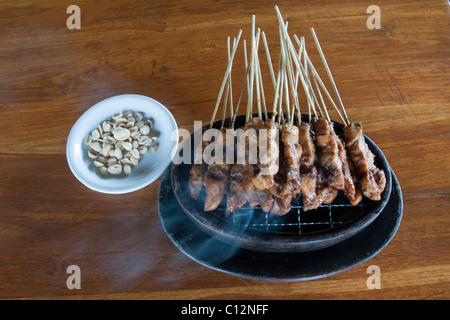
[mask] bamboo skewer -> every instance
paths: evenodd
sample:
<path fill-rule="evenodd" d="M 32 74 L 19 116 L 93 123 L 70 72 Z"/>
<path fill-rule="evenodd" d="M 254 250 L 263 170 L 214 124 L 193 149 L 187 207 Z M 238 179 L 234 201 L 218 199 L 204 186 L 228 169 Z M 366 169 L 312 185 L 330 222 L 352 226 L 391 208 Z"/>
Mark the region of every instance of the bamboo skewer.
<path fill-rule="evenodd" d="M 293 124 L 293 119 L 294 121 L 295 110 L 297 113 L 298 123 L 302 122 L 301 121 L 301 114 L 300 107 L 297 90 L 298 86 L 299 72 L 297 67 L 295 75 L 295 77 L 293 71 L 292 59 L 293 59 L 292 55 L 289 50 L 288 51 L 286 47 L 285 50 L 287 53 L 287 68 L 290 86 L 292 99 L 293 99 L 292 108 L 291 115 L 292 113 L 291 124 Z M 301 51 L 300 49 L 298 55 L 301 55 Z"/>
<path fill-rule="evenodd" d="M 258 53 L 256 53 L 257 69 L 259 81 L 259 83 L 261 94 L 263 107 L 265 115 L 265 119 L 268 119 L 267 109 L 265 97 L 264 89 L 261 71 L 261 67 L 260 66 Z"/>
<path fill-rule="evenodd" d="M 246 83 L 247 93 L 248 95 L 250 91 L 250 76 L 249 76 L 251 72 L 251 64 L 249 64 L 248 59 L 248 55 L 246 41 L 244 40 L 245 45 L 244 46 L 244 57 L 245 67 L 247 71 L 244 79 Z M 249 106 L 247 101 L 246 118 L 246 122 L 249 120 L 247 120 L 249 117 Z M 243 93 L 242 91 L 241 94 Z"/>
<path fill-rule="evenodd" d="M 278 100 L 278 96 L 280 85 L 281 72 L 281 68 L 279 68 L 276 80 L 276 82 L 274 90 L 274 97 L 272 113 L 272 118 L 276 116 L 277 112 L 277 108 L 276 110 Z"/>
<path fill-rule="evenodd" d="M 322 117 L 326 117 L 329 122 L 331 120 L 330 119 L 329 115 L 325 106 L 325 104 L 323 104 L 323 109 L 325 112 L 325 116 L 315 94 L 313 86 L 312 87 L 310 72 L 308 72 L 308 66 L 307 62 L 308 56 L 306 50 L 306 46 L 304 46 L 303 49 L 303 59 L 305 67 L 306 73 L 307 82 L 309 87 L 309 89 L 315 103 L 316 104 L 312 106 L 312 112 L 313 110 L 315 116 L 318 117 L 318 115 L 315 107 L 316 105 L 319 112 Z M 317 84 L 316 77 L 313 76 L 314 83 Z M 316 89 L 321 96 L 318 86 L 316 84 Z M 311 118 L 309 118 L 309 121 L 311 121 Z"/>
<path fill-rule="evenodd" d="M 251 35 L 250 43 L 251 47 L 249 56 L 247 55 L 246 40 L 244 39 L 245 72 L 237 102 L 234 105 L 231 74 L 233 61 L 242 33 L 241 29 L 231 45 L 231 40 L 228 36 L 228 65 L 219 92 L 210 124 L 212 128 L 220 102 L 224 97 L 223 108 L 222 127 L 224 123 L 224 119 L 230 107 L 231 126 L 233 129 L 245 88 L 247 88 L 247 106 L 245 122 L 249 121 L 253 116 L 254 105 L 256 101 L 257 113 L 260 118 L 264 116 L 268 119 L 267 107 L 265 97 L 262 73 L 259 58 L 258 50 L 261 36 L 269 68 L 274 95 L 272 110 L 272 118 L 277 117 L 276 121 L 280 124 L 286 121 L 292 125 L 296 116 L 301 123 L 301 115 L 298 88 L 299 79 L 305 93 L 310 122 L 312 114 L 326 118 L 331 121 L 323 95 L 325 95 L 345 126 L 351 124 L 318 40 L 313 28 L 311 30 L 314 40 L 338 101 L 339 107 L 337 106 L 309 57 L 306 51 L 305 38 L 301 36 L 301 40 L 294 34 L 294 38 L 298 48 L 294 49 L 294 43 L 291 39 L 288 32 L 288 22 L 283 20 L 279 7 L 275 6 L 279 24 L 280 46 L 280 53 L 277 74 L 275 75 L 265 32 L 256 28 L 255 15 L 252 16 Z"/>
<path fill-rule="evenodd" d="M 237 116 L 240 104 L 243 94 L 246 84 L 247 86 L 247 90 L 249 90 L 249 81 L 248 76 L 250 69 L 249 71 L 249 66 L 247 62 L 247 59 L 246 42 L 244 38 L 244 51 L 245 69 L 244 78 L 243 78 L 238 99 L 234 113 L 233 119 L 231 124 L 231 128 L 234 128 L 235 121 Z"/>
<path fill-rule="evenodd" d="M 320 100 L 322 104 L 324 110 L 326 110 L 326 106 L 319 88 L 317 81 L 315 77 L 313 77 L 313 80 L 317 91 L 319 95 Z M 322 112 L 321 108 L 319 108 L 319 112 L 320 112 L 322 117 L 324 117 L 323 113 Z"/>
<path fill-rule="evenodd" d="M 226 94 L 224 99 L 223 108 L 222 126 L 223 128 L 226 116 L 227 107 L 228 103 L 228 98 L 230 101 L 230 118 L 233 118 L 233 97 L 232 93 L 231 72 L 231 68 L 228 77 L 226 87 L 225 92 L 226 90 Z M 228 63 L 229 63 L 231 55 L 230 41 L 230 37 L 229 36 L 227 41 L 228 57 Z M 234 38 L 233 46 L 234 46 L 236 42 L 236 38 Z"/>
<path fill-rule="evenodd" d="M 291 112 L 290 99 L 290 95 L 291 93 L 293 103 L 295 104 L 295 96 L 292 75 L 290 72 L 289 66 L 291 61 L 291 56 L 285 42 L 289 40 L 284 37 L 282 37 L 283 33 L 281 30 L 280 37 L 283 50 L 283 71 L 284 75 L 285 97 L 285 102 L 287 118 L 287 121 L 290 125 L 293 121 L 294 116 L 295 112 Z M 286 22 L 285 26 L 288 27 L 288 22 Z"/>
<path fill-rule="evenodd" d="M 338 114 L 343 123 L 346 124 L 346 121 L 340 112 L 333 99 L 329 93 L 314 66 L 309 58 L 309 57 L 305 49 L 303 53 L 308 66 L 311 70 L 313 77 L 315 83 L 319 83 L 327 97 Z M 299 45 L 300 41 L 299 42 L 298 38 L 294 37 L 298 45 Z M 303 71 L 304 71 L 304 67 L 303 69 L 302 64 L 300 61 L 300 66 L 302 70 Z M 319 107 L 320 114 L 321 112 L 322 117 L 324 116 L 320 108 Z M 319 88 L 316 86 L 320 96 L 321 96 Z M 323 103 L 324 108 L 325 104 Z M 323 98 L 322 101 L 323 102 Z"/>
<path fill-rule="evenodd" d="M 268 46 L 266 37 L 264 31 L 262 33 L 262 37 L 266 55 L 268 61 L 269 69 L 273 85 L 274 91 L 276 88 L 276 80 L 274 72 L 272 63 Z"/>
<path fill-rule="evenodd" d="M 253 101 L 253 95 L 254 73 L 254 61 L 255 39 L 255 15 L 252 16 L 251 33 L 251 50 L 249 62 L 250 72 L 249 77 L 250 75 L 250 89 L 248 90 L 247 111 L 246 122 L 248 122 L 250 118 L 252 113 Z"/>
<path fill-rule="evenodd" d="M 287 114 L 287 120 L 290 124 L 291 120 L 290 108 L 289 97 L 289 90 L 286 67 L 286 64 L 283 65 L 283 70 L 285 86 L 285 91 L 284 89 L 285 95 L 285 102 Z"/>
<path fill-rule="evenodd" d="M 323 63 L 331 83 L 334 91 L 338 99 L 339 104 L 344 114 L 345 118 L 346 121 L 343 121 L 345 125 L 349 125 L 351 123 L 350 122 L 347 115 L 342 101 L 330 70 L 324 55 L 317 37 L 313 28 L 311 28 L 311 32 Z"/>
<path fill-rule="evenodd" d="M 234 46 L 233 47 L 232 53 L 228 63 L 228 66 L 226 70 L 225 74 L 219 93 L 216 103 L 215 107 L 210 123 L 210 128 L 212 128 L 216 115 L 221 99 L 228 77 L 229 72 L 230 73 L 233 61 L 236 51 L 242 32 L 242 30 L 240 30 L 238 34 L 236 42 Z"/>
<path fill-rule="evenodd" d="M 257 34 L 256 34 L 254 42 L 255 49 L 253 54 L 253 70 L 255 79 L 256 91 L 257 99 L 258 117 L 262 119 L 261 98 L 261 91 L 259 75 L 258 68 L 258 56 L 257 52 L 258 52 L 260 33 L 260 29 L 258 28 Z"/>
<path fill-rule="evenodd" d="M 301 113 L 300 106 L 298 98 L 298 90 L 299 71 L 300 70 L 296 69 L 295 79 L 294 86 L 294 90 L 296 97 L 296 101 L 295 101 L 297 105 L 296 108 L 297 108 L 298 124 L 300 124 L 302 120 L 301 119 Z M 303 50 L 304 44 L 304 37 L 302 37 L 302 41 L 300 45 L 299 46 L 299 50 L 298 55 L 301 56 Z M 290 60 L 290 66 L 291 70 L 293 69 L 292 62 L 292 60 Z M 298 38 L 296 37 L 298 36 L 294 35 L 295 38 Z"/>
<path fill-rule="evenodd" d="M 288 87 L 286 71 L 286 65 L 287 57 L 285 45 L 284 41 L 285 41 L 282 36 L 282 32 L 280 27 L 280 37 L 281 55 L 280 60 L 281 58 L 281 66 L 282 86 L 280 92 L 281 97 L 282 97 L 284 92 L 285 105 L 289 107 L 287 107 L 287 120 L 290 121 L 289 104 L 288 91 Z M 282 101 L 280 98 L 280 113 L 284 115 L 282 108 Z"/>
<path fill-rule="evenodd" d="M 234 110 L 233 100 L 232 81 L 231 72 L 231 68 L 230 71 L 228 79 L 229 88 L 230 100 L 230 116 L 232 119 L 233 115 L 233 108 Z M 228 36 L 228 57 L 229 61 L 231 57 L 230 41 L 230 39 Z M 233 47 L 236 43 L 236 38 L 234 38 L 233 41 Z"/>
<path fill-rule="evenodd" d="M 297 68 L 301 70 L 301 72 L 299 72 L 299 77 L 302 83 L 306 96 L 307 99 L 309 103 L 314 104 L 311 97 L 309 93 L 308 87 L 304 78 L 305 71 L 298 56 L 297 56 L 294 48 L 292 43 L 289 38 L 289 36 L 283 21 L 283 19 L 279 10 L 277 6 L 275 6 L 277 13 L 279 24 L 285 36 L 289 41 L 287 41 L 288 47 L 290 51 L 292 56 L 296 58 L 293 60 Z"/>
<path fill-rule="evenodd" d="M 278 123 L 281 123 L 281 121 L 283 117 L 282 105 L 283 101 L 284 80 L 283 70 L 282 66 L 283 66 L 282 62 L 282 58 L 280 56 L 280 61 L 281 61 L 280 65 L 280 69 L 279 73 L 280 83 L 278 95 L 278 102 L 277 100 L 278 108 L 277 112 L 278 118 Z"/>
<path fill-rule="evenodd" d="M 307 58 L 308 64 L 310 68 L 313 73 L 313 75 L 318 82 L 322 88 L 328 99 L 331 103 L 333 107 L 338 114 L 343 123 L 346 124 L 346 121 L 340 112 L 334 101 L 329 93 L 315 68 L 309 58 L 308 56 Z"/>

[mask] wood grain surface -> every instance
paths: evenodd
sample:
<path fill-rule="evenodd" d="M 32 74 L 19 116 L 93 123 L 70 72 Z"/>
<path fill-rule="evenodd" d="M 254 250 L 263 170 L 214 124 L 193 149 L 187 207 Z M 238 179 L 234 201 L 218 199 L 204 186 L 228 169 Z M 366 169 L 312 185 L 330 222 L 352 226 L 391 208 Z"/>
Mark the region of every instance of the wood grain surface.
<path fill-rule="evenodd" d="M 315 28 L 350 119 L 363 122 L 365 133 L 382 149 L 399 180 L 403 192 L 404 210 L 400 228 L 388 246 L 372 259 L 347 271 L 315 281 L 279 283 L 250 280 L 211 270 L 191 260 L 175 247 L 165 233 L 158 216 L 157 195 L 160 180 L 141 190 L 123 195 L 108 195 L 92 191 L 77 181 L 67 165 L 65 150 L 70 129 L 82 113 L 97 102 L 117 94 L 134 93 L 150 96 L 167 106 L 181 128 L 192 129 L 194 120 L 209 121 L 226 67 L 226 40 L 242 29 L 244 39 L 250 36 L 251 15 L 255 14 L 258 27 L 265 31 L 275 62 L 279 48 L 277 22 L 273 1 L 131 1 L 72 1 L 81 8 L 81 29 L 69 30 L 66 25 L 68 1 L 0 1 L 0 298 L 7 299 L 450 299 L 450 257 L 449 253 L 450 169 L 450 105 L 449 6 L 447 1 L 282 1 L 276 2 L 293 33 L 305 36 L 312 61 L 324 72 L 309 29 Z M 69 290 L 66 285 L 68 265 L 79 265 L 81 270 L 81 289 Z M 381 8 L 381 29 L 368 29 L 366 8 L 373 3 Z M 366 285 L 369 265 L 378 265 L 381 271 L 381 289 L 369 290 Z M 241 55 L 233 68 L 242 68 L 244 63 Z M 268 71 L 264 66 L 263 75 L 268 83 Z M 332 111 L 332 119 L 339 120 Z"/>

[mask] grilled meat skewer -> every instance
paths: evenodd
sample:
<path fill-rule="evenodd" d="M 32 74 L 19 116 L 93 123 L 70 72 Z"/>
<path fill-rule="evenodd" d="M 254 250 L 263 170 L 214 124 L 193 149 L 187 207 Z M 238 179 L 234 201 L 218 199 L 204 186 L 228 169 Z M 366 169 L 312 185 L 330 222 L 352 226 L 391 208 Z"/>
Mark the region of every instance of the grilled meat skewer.
<path fill-rule="evenodd" d="M 381 195 L 386 185 L 386 179 L 384 171 L 375 166 L 374 161 L 375 156 L 373 154 L 369 149 L 367 144 L 364 139 L 362 125 L 361 123 L 352 123 L 344 128 L 344 138 L 349 153 L 354 165 L 356 175 L 360 184 L 363 195 L 372 200 L 377 201 L 381 199 Z"/>
<path fill-rule="evenodd" d="M 262 190 L 269 189 L 273 185 L 274 181 L 274 175 L 276 175 L 278 171 L 279 167 L 278 161 L 279 155 L 278 127 L 273 119 L 267 119 L 261 129 L 265 129 L 265 131 L 260 131 L 259 139 L 261 148 L 261 141 L 265 139 L 267 143 L 265 152 L 260 152 L 259 167 L 259 171 L 252 179 L 253 183 L 257 189 Z"/>
<path fill-rule="evenodd" d="M 235 210 L 242 207 L 247 201 L 252 208 L 260 204 L 262 209 L 266 212 L 270 211 L 273 204 L 273 199 L 271 195 L 266 192 L 256 189 L 251 180 L 255 174 L 254 171 L 253 165 L 249 163 L 249 156 L 250 144 L 257 144 L 258 139 L 257 134 L 258 130 L 263 126 L 263 122 L 259 117 L 254 117 L 247 122 L 245 126 L 245 138 L 244 145 L 245 147 L 244 164 L 235 164 L 231 167 L 230 174 L 230 191 L 227 200 L 227 213 L 235 212 Z"/>
<path fill-rule="evenodd" d="M 281 192 L 281 196 L 294 196 L 298 195 L 301 191 L 300 166 L 300 161 L 302 153 L 302 148 L 299 142 L 299 132 L 298 127 L 287 123 L 282 125 L 282 133 L 281 138 L 283 150 L 283 162 L 285 174 L 285 182 L 282 188 Z"/>
<path fill-rule="evenodd" d="M 219 206 L 228 190 L 227 189 L 231 165 L 226 163 L 226 158 L 224 153 L 222 164 L 214 163 L 210 163 L 205 173 L 204 183 L 206 194 L 204 208 L 205 211 L 210 211 L 214 210 Z M 217 138 L 218 140 L 213 143 L 218 143 L 221 138 L 222 140 L 222 145 L 225 149 L 225 143 L 223 143 L 226 139 L 226 132 L 224 128 L 222 128 L 221 133 Z"/>
<path fill-rule="evenodd" d="M 342 162 L 339 156 L 339 147 L 340 141 L 334 131 L 333 123 L 321 118 L 314 118 L 312 122 L 315 134 L 315 142 L 318 152 L 318 158 L 323 174 L 327 179 L 329 185 L 339 190 L 344 189 L 345 181 L 342 169 Z"/>
<path fill-rule="evenodd" d="M 344 176 L 344 193 L 348 198 L 350 202 L 353 206 L 357 205 L 362 199 L 362 193 L 355 182 L 357 182 L 356 176 L 354 172 L 354 166 L 352 161 L 349 157 L 345 148 L 345 143 L 340 138 L 339 151 L 339 157 L 342 163 L 342 168 Z"/>
<path fill-rule="evenodd" d="M 193 165 L 190 171 L 189 186 L 190 194 L 192 199 L 197 199 L 200 197 L 201 191 L 203 187 L 203 184 L 205 173 L 207 169 L 207 165 L 204 163 L 200 164 L 193 164 Z"/>
<path fill-rule="evenodd" d="M 316 150 L 310 125 L 303 121 L 298 127 L 299 129 L 299 142 L 302 148 L 302 153 L 300 161 L 300 167 L 301 187 L 303 202 L 303 210 L 306 211 L 318 208 L 322 202 L 318 197 L 316 192 L 317 180 L 317 169 L 315 165 L 316 159 Z"/>
<path fill-rule="evenodd" d="M 229 187 L 229 191 L 227 195 L 227 213 L 235 212 L 235 210 L 242 207 L 247 201 L 246 197 L 247 193 L 243 182 L 244 176 L 245 165 L 237 164 L 232 165 L 229 173 L 230 183 Z"/>

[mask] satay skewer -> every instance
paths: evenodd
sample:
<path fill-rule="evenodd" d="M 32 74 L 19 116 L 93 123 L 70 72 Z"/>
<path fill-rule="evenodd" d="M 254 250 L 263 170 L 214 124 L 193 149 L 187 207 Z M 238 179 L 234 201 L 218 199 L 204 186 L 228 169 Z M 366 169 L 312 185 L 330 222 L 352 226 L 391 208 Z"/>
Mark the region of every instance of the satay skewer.
<path fill-rule="evenodd" d="M 233 118 L 233 96 L 232 87 L 231 72 L 231 68 L 228 77 L 226 87 L 225 91 L 226 91 L 223 104 L 223 111 L 222 122 L 221 126 L 223 127 L 225 122 L 226 114 L 228 106 L 228 99 L 230 102 L 230 118 Z M 231 55 L 230 41 L 230 37 L 228 37 L 227 41 L 228 59 L 228 63 L 229 63 Z M 234 38 L 233 46 L 234 46 L 236 42 L 236 38 Z"/>
<path fill-rule="evenodd" d="M 299 124 L 302 122 L 301 115 L 300 105 L 298 95 L 298 90 L 299 70 L 297 69 L 295 73 L 294 82 L 294 86 L 293 91 L 295 95 L 294 100 L 293 109 L 293 113 L 295 108 L 297 112 L 297 123 Z M 301 56 L 303 51 L 304 45 L 304 37 L 302 37 L 302 40 L 299 46 L 299 48 L 298 55 Z M 291 73 L 293 72 L 292 57 L 289 61 L 289 68 L 291 69 Z M 296 37 L 296 35 L 293 36 Z"/>
<path fill-rule="evenodd" d="M 330 94 L 327 89 L 314 66 L 308 56 L 307 58 L 308 66 L 309 66 L 311 70 L 313 75 L 319 84 L 328 99 L 342 121 L 345 125 L 347 123 L 345 118 L 343 117 Z"/>
<path fill-rule="evenodd" d="M 330 80 L 331 84 L 336 95 L 340 106 L 344 115 L 346 122 L 344 120 L 344 124 L 348 124 L 347 125 L 351 123 L 348 117 L 346 112 L 341 98 L 339 94 L 338 90 L 327 62 L 317 37 L 313 28 L 311 28 L 311 32 L 313 37 L 320 56 L 324 65 L 326 71 Z"/>
<path fill-rule="evenodd" d="M 298 121 L 301 121 L 301 116 L 299 106 L 296 83 L 297 79 L 294 80 L 293 70 L 292 63 L 292 58 L 290 52 L 287 48 L 286 41 L 287 41 L 280 29 L 280 33 L 283 57 L 284 61 L 283 66 L 283 71 L 285 74 L 284 78 L 286 87 L 285 89 L 286 93 L 286 106 L 289 124 L 293 125 L 294 120 L 295 116 L 295 111 L 297 111 L 297 115 Z M 292 112 L 289 100 L 289 90 L 292 97 Z"/>
<path fill-rule="evenodd" d="M 233 115 L 234 109 L 233 99 L 232 80 L 231 73 L 231 69 L 230 71 L 228 81 L 229 88 L 230 104 L 230 116 L 232 119 Z M 231 57 L 231 50 L 230 41 L 230 37 L 228 37 L 228 41 L 227 45 L 228 49 L 228 61 L 230 61 Z M 233 47 L 236 43 L 236 38 L 234 38 L 233 41 Z"/>
<path fill-rule="evenodd" d="M 345 125 L 349 124 L 348 117 L 346 116 L 345 109 L 343 109 L 345 115 L 345 119 L 342 115 L 328 91 L 322 81 L 318 73 L 312 64 L 308 56 L 308 64 L 313 70 L 316 77 L 316 78 L 329 99 L 333 107 L 338 114 L 340 118 L 344 124 Z M 312 27 L 313 37 L 315 37 L 316 45 L 318 45 L 318 49 L 325 68 L 329 77 L 331 83 L 336 95 L 337 95 L 341 108 L 343 108 L 343 106 L 342 101 L 338 92 L 337 89 L 336 85 L 332 76 L 329 68 L 319 44 Z"/>
<path fill-rule="evenodd" d="M 245 79 L 247 91 L 247 94 L 249 97 L 250 93 L 250 81 L 251 67 L 251 63 L 248 62 L 249 58 L 248 58 L 246 42 L 245 41 L 244 50 L 244 57 L 245 67 L 248 71 L 245 76 Z M 249 107 L 249 103 L 247 100 L 247 107 L 246 112 L 245 123 L 247 123 L 249 121 L 250 117 L 249 113 L 250 113 Z M 243 92 L 244 91 L 241 91 L 241 95 Z"/>
<path fill-rule="evenodd" d="M 230 170 L 230 190 L 227 200 L 227 213 L 230 213 L 241 207 L 247 202 L 252 207 L 260 204 L 263 211 L 268 212 L 271 208 L 273 204 L 273 200 L 271 194 L 266 190 L 257 190 L 251 181 L 254 175 L 253 166 L 248 161 L 247 149 L 245 147 L 245 164 L 238 163 L 233 165 Z M 268 121 L 267 112 L 266 108 L 259 61 L 258 49 L 261 30 L 259 28 L 255 35 L 255 20 L 253 17 L 252 22 L 252 29 L 250 57 L 247 60 L 247 51 L 245 51 L 246 74 L 247 88 L 248 96 L 245 125 L 244 130 L 261 128 L 259 127 L 263 125 L 262 116 L 261 99 L 262 100 L 266 117 L 266 121 Z M 258 110 L 258 118 L 253 118 L 253 113 L 254 99 L 253 91 L 256 84 L 256 99 Z M 251 139 L 257 141 L 257 132 L 251 135 Z"/>
<path fill-rule="evenodd" d="M 261 101 L 262 97 L 261 88 L 261 83 L 259 65 L 258 50 L 259 46 L 259 42 L 261 31 L 258 27 L 256 32 L 255 17 L 253 14 L 252 19 L 251 48 L 249 63 L 249 77 L 250 77 L 247 89 L 248 95 L 246 121 L 247 122 L 252 118 L 253 114 L 253 104 L 254 88 L 256 85 L 256 101 L 258 113 L 258 117 L 262 118 L 262 110 Z M 267 111 L 265 111 L 265 112 L 267 116 Z M 264 101 L 265 104 L 265 98 Z"/>
<path fill-rule="evenodd" d="M 239 108 L 245 88 L 246 87 L 247 87 L 247 91 L 249 91 L 249 77 L 250 67 L 248 64 L 247 58 L 246 43 L 245 38 L 244 40 L 244 53 L 245 67 L 245 71 L 243 79 L 241 85 L 240 91 L 236 105 L 236 106 L 230 128 L 234 128 L 235 123 Z"/>
<path fill-rule="evenodd" d="M 223 91 L 226 86 L 226 94 L 224 98 L 224 111 L 222 117 L 221 129 L 223 128 L 226 114 L 227 99 L 230 94 L 231 90 L 231 76 L 230 78 L 232 64 L 233 60 L 238 44 L 242 31 L 240 29 L 237 39 L 235 37 L 233 44 L 233 49 L 230 55 L 230 37 L 228 37 L 228 64 L 219 94 L 217 100 L 212 117 L 210 124 L 210 128 L 212 128 L 213 123 L 215 120 L 216 114 L 222 98 Z M 192 198 L 197 199 L 200 195 L 202 187 L 206 183 L 205 179 L 208 168 L 208 165 L 204 162 L 198 164 L 194 163 L 190 171 L 189 186 L 190 192 Z M 200 150 L 209 145 L 209 144 L 202 140 L 202 143 L 196 147 Z M 233 108 L 231 103 L 230 109 Z"/>
<path fill-rule="evenodd" d="M 264 31 L 262 33 L 262 37 L 266 55 L 268 63 L 270 73 L 274 91 L 276 88 L 276 80 L 274 72 L 272 63 L 269 49 Z"/>
<path fill-rule="evenodd" d="M 208 164 L 204 163 L 200 165 L 194 164 L 191 170 L 190 177 L 190 188 L 193 181 L 192 186 L 197 185 L 200 180 L 198 177 L 204 171 L 203 182 L 206 194 L 204 205 L 204 211 L 210 211 L 215 209 L 219 206 L 227 191 L 227 187 L 231 165 L 227 163 L 225 155 L 221 160 L 221 162 L 209 162 Z M 210 128 L 212 128 L 225 86 L 227 91 L 225 96 L 224 111 L 222 117 L 220 132 L 213 143 L 215 144 L 214 148 L 217 152 L 216 146 L 224 148 L 223 142 L 226 141 L 224 126 L 226 114 L 226 110 L 228 95 L 232 99 L 232 95 L 231 72 L 233 61 L 242 32 L 242 30 L 240 30 L 233 44 L 233 48 L 230 55 L 230 38 L 228 38 L 228 64 L 213 113 L 210 124 Z M 229 109 L 233 110 L 233 105 L 231 104 Z M 233 119 L 236 115 L 231 111 Z M 196 194 L 191 192 L 191 196 Z"/>
<path fill-rule="evenodd" d="M 263 83 L 261 70 L 258 53 L 256 53 L 256 61 L 257 61 L 256 65 L 258 74 L 260 91 L 261 93 L 261 98 L 265 116 L 265 119 L 268 119 L 267 107 L 265 97 L 265 95 Z"/>
<path fill-rule="evenodd" d="M 224 124 L 228 106 L 227 99 L 230 99 L 231 128 L 234 128 L 234 124 L 245 86 L 247 83 L 247 107 L 245 121 L 245 127 L 256 120 L 260 124 L 259 128 L 267 129 L 271 132 L 281 130 L 281 146 L 275 136 L 269 134 L 266 139 L 276 146 L 276 152 L 266 152 L 257 164 L 259 169 L 254 176 L 248 175 L 251 165 L 222 165 L 218 164 L 210 166 L 205 174 L 205 181 L 218 173 L 222 177 L 220 190 L 222 197 L 227 193 L 227 211 L 232 212 L 247 202 L 252 206 L 256 205 L 261 197 L 244 192 L 244 187 L 253 186 L 253 191 L 270 196 L 269 203 L 273 203 L 270 182 L 278 184 L 278 193 L 272 193 L 276 204 L 272 210 L 267 205 L 264 209 L 276 214 L 282 214 L 289 211 L 293 194 L 299 191 L 303 184 L 291 177 L 301 168 L 299 157 L 302 152 L 292 152 L 299 148 L 299 130 L 302 123 L 297 91 L 298 79 L 302 84 L 308 103 L 309 123 L 313 112 L 316 117 L 322 117 L 321 122 L 314 119 L 313 124 L 321 136 L 317 146 L 323 154 L 331 145 L 334 151 L 322 165 L 317 168 L 323 180 L 316 190 L 320 202 L 308 204 L 309 208 L 332 201 L 337 193 L 337 189 L 342 189 L 353 205 L 361 200 L 356 198 L 347 187 L 353 180 L 348 180 L 339 184 L 329 185 L 331 181 L 323 174 L 333 168 L 332 164 L 336 163 L 341 164 L 344 175 L 350 171 L 344 142 L 335 134 L 322 93 L 328 98 L 344 124 L 346 128 L 358 131 L 353 135 L 354 141 L 362 139 L 362 128 L 350 123 L 341 99 L 324 57 L 322 59 L 339 100 L 340 112 L 307 54 L 304 38 L 300 41 L 294 34 L 300 52 L 296 51 L 287 31 L 287 24 L 283 20 L 276 6 L 279 23 L 280 42 L 281 46 L 278 72 L 275 78 L 265 34 L 255 27 L 255 16 L 252 17 L 251 52 L 248 60 L 244 39 L 244 49 L 246 65 L 244 77 L 236 107 L 232 99 L 231 66 L 239 39 L 234 39 L 232 51 L 228 37 L 228 65 L 225 79 L 219 92 L 218 101 L 214 110 L 211 125 L 215 118 L 219 102 L 225 90 L 224 105 L 220 138 L 224 138 Z M 259 60 L 258 49 L 260 36 L 262 36 L 274 89 L 274 97 L 272 117 L 268 118 Z M 210 183 L 211 199 L 215 201 L 213 206 L 205 204 L 205 211 L 213 210 L 218 202 L 216 192 L 218 184 Z M 281 156 L 282 168 L 274 164 L 275 156 Z M 258 110 L 258 117 L 253 117 L 254 99 Z M 298 119 L 298 126 L 292 127 L 296 112 Z M 306 173 L 314 176 L 313 164 Z M 303 132 L 310 134 L 311 130 L 308 124 Z M 327 188 L 332 191 L 328 196 L 322 192 Z M 384 176 L 380 174 L 373 179 L 383 180 Z M 264 107 L 266 122 L 261 121 Z M 269 169 L 268 173 L 261 175 L 262 169 Z M 328 169 L 321 170 L 326 165 L 330 165 Z M 254 182 L 253 178 L 257 178 L 259 185 Z M 231 182 L 228 190 L 227 181 Z M 366 156 L 370 161 L 370 153 Z M 205 185 L 208 194 L 207 181 Z M 246 174 L 246 179 L 241 178 Z M 215 178 L 209 180 L 215 182 Z M 228 199 L 230 206 L 228 211 Z"/>
<path fill-rule="evenodd" d="M 221 101 L 222 95 L 226 85 L 228 78 L 228 74 L 230 73 L 233 61 L 239 42 L 242 33 L 241 29 L 238 34 L 237 39 L 232 51 L 224 77 L 222 83 L 217 99 L 213 114 L 210 123 L 210 128 L 212 128 L 214 120 L 215 120 L 216 114 Z"/>
<path fill-rule="evenodd" d="M 368 147 L 364 137 L 361 123 L 351 123 L 348 117 L 330 70 L 327 63 L 319 42 L 313 28 L 310 28 L 318 50 L 328 74 L 329 78 L 339 102 L 341 108 L 344 114 L 346 121 L 344 121 L 344 141 L 351 160 L 354 161 L 350 164 L 355 168 L 353 174 L 355 175 L 361 188 L 362 193 L 369 199 L 377 201 L 381 199 L 381 193 L 385 190 L 386 182 L 385 172 L 374 165 L 374 159 L 375 157 Z"/>
<path fill-rule="evenodd" d="M 253 71 L 255 80 L 256 92 L 257 108 L 258 112 L 258 116 L 262 119 L 262 115 L 261 96 L 261 91 L 260 80 L 259 76 L 260 76 L 258 69 L 258 54 L 257 54 L 259 46 L 260 33 L 260 29 L 258 28 L 257 34 L 254 38 L 254 44 L 255 48 L 254 50 L 252 60 L 253 58 Z"/>
<path fill-rule="evenodd" d="M 286 41 L 288 49 L 290 50 L 292 56 L 296 58 L 293 60 L 297 68 L 298 68 L 303 72 L 299 72 L 299 77 L 305 91 L 306 97 L 309 103 L 314 104 L 308 90 L 307 89 L 308 87 L 304 78 L 305 71 L 299 58 L 296 54 L 295 49 L 292 43 L 292 41 L 290 41 L 289 35 L 280 12 L 278 8 L 278 6 L 275 6 L 279 22 L 279 24 L 284 35 L 289 41 Z"/>
<path fill-rule="evenodd" d="M 250 90 L 248 91 L 247 104 L 247 109 L 246 122 L 250 119 L 252 115 L 253 93 L 254 80 L 255 76 L 254 71 L 254 62 L 255 40 L 255 27 L 256 29 L 255 23 L 256 25 L 255 19 L 256 21 L 255 15 L 252 15 L 251 34 L 251 49 L 249 62 L 250 70 Z"/>

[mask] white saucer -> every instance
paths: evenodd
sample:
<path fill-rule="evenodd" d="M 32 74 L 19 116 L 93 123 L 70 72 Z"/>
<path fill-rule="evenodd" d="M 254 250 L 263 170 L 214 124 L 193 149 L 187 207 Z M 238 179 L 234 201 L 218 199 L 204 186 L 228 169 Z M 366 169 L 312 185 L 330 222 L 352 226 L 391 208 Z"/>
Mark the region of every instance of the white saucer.
<path fill-rule="evenodd" d="M 67 141 L 66 152 L 68 164 L 75 177 L 86 186 L 95 191 L 111 194 L 122 194 L 138 190 L 150 184 L 162 175 L 172 160 L 178 141 L 178 131 L 176 122 L 169 110 L 156 100 L 145 96 L 133 94 L 125 94 L 108 98 L 96 104 L 87 110 L 76 122 L 71 130 Z M 87 154 L 88 148 L 84 143 L 85 137 L 100 124 L 114 115 L 128 110 L 135 112 L 140 112 L 147 118 L 153 119 L 153 129 L 158 135 L 157 142 L 159 146 L 156 152 L 148 152 L 142 156 L 140 163 L 131 172 L 129 176 L 101 175 Z"/>

